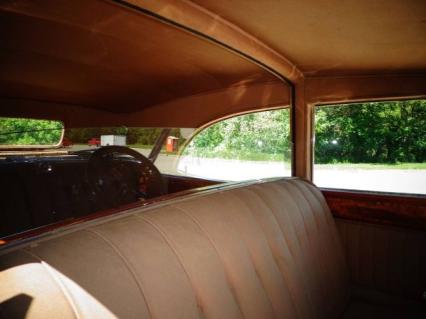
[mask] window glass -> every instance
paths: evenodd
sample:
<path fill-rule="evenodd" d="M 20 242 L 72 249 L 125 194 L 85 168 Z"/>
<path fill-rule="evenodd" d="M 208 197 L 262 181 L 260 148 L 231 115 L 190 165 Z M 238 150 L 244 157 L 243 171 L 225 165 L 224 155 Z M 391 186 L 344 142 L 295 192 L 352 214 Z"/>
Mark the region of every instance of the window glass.
<path fill-rule="evenodd" d="M 163 129 L 164 128 L 155 128 L 127 127 L 123 126 L 121 127 L 104 127 L 78 128 L 66 129 L 65 133 L 65 137 L 71 145 L 71 149 L 75 151 L 79 150 L 90 149 L 94 147 L 113 145 L 127 146 L 139 150 L 143 155 L 148 155 Z"/>
<path fill-rule="evenodd" d="M 0 147 L 21 147 L 58 145 L 61 141 L 63 130 L 63 124 L 59 121 L 34 119 L 16 118 L 0 118 Z"/>
<path fill-rule="evenodd" d="M 426 194 L 426 100 L 407 100 L 405 101 L 388 101 L 327 106 L 320 106 L 315 109 L 315 145 L 314 182 L 320 187 L 388 192 Z"/>
<path fill-rule="evenodd" d="M 179 128 L 158 128 L 128 127 L 123 126 L 121 127 L 104 127 L 78 128 L 66 129 L 63 144 L 64 148 L 71 151 L 94 150 L 99 147 L 116 145 L 129 147 L 139 152 L 148 158 L 156 143 L 161 143 L 159 153 L 154 163 L 161 173 L 172 174 L 176 173 L 176 161 L 179 149 L 185 142 L 188 136 L 195 129 Z M 163 142 L 158 140 L 162 133 L 166 133 L 166 140 Z"/>
<path fill-rule="evenodd" d="M 291 153 L 289 109 L 281 109 L 254 113 L 234 117 L 213 124 L 195 135 L 185 147 L 181 154 L 177 163 L 176 170 L 178 174 L 216 180 L 229 180 L 236 181 L 278 176 L 291 176 Z"/>

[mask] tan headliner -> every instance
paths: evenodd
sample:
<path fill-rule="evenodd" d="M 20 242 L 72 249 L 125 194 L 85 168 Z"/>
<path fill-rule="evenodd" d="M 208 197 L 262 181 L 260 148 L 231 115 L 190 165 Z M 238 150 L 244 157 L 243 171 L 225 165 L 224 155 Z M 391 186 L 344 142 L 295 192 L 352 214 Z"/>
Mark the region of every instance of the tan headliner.
<path fill-rule="evenodd" d="M 11 0 L 0 3 L 0 115 L 59 118 L 65 121 L 67 126 L 127 125 L 195 127 L 224 116 L 264 108 L 288 105 L 291 101 L 291 90 L 281 79 L 287 78 L 296 86 L 296 117 L 309 116 L 303 103 L 332 102 L 362 98 L 405 97 L 426 95 L 426 1 L 369 1 L 318 1 L 312 0 L 286 1 L 155 0 L 92 1 L 40 0 Z M 199 33 L 194 35 L 178 25 Z M 129 3 L 133 9 L 118 4 Z M 226 48 L 213 41 L 221 42 Z"/>
<path fill-rule="evenodd" d="M 351 75 L 355 74 L 416 73 L 426 71 L 426 0 L 326 0 L 267 1 L 244 0 L 221 1 L 215 0 L 192 0 L 200 5 L 228 20 L 258 38 L 291 61 L 307 76 Z"/>
<path fill-rule="evenodd" d="M 1 2 L 0 43 L 0 93 L 3 107 L 10 100 L 37 101 L 40 108 L 42 103 L 56 105 L 56 112 L 42 112 L 49 116 L 68 116 L 67 105 L 104 112 L 104 116 L 91 118 L 93 125 L 99 125 L 102 118 L 114 119 L 111 113 L 133 114 L 168 102 L 199 95 L 225 92 L 232 88 L 244 92 L 261 83 L 268 87 L 270 83 L 280 82 L 275 76 L 243 58 L 213 43 L 134 11 L 106 1 L 24 1 Z M 272 103 L 277 104 L 276 97 L 273 102 L 261 95 L 254 98 L 252 108 Z M 173 122 L 173 116 L 159 113 L 158 117 L 170 125 L 185 124 Z M 288 93 L 280 88 L 277 92 L 282 95 L 281 102 L 289 104 Z M 199 109 L 216 107 L 207 100 L 206 105 L 198 104 Z M 79 120 L 74 117 L 74 121 L 67 121 L 69 126 L 79 126 Z M 195 115 L 195 124 L 208 119 L 197 119 L 197 114 L 187 114 L 187 118 Z M 37 109 L 27 110 L 37 116 Z M 14 113 L 13 110 L 3 110 L 3 113 Z M 140 122 L 149 124 L 143 117 Z M 248 109 L 247 103 L 241 108 Z"/>

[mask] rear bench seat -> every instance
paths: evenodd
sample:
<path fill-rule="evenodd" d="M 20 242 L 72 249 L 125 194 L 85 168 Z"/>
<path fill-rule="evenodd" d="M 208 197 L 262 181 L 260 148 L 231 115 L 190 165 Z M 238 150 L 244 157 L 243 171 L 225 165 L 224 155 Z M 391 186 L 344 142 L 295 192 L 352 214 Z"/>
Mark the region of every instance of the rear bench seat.
<path fill-rule="evenodd" d="M 5 318 L 143 318 L 331 318 L 364 316 L 370 314 L 378 315 L 375 309 L 358 302 L 351 304 L 348 277 L 344 256 L 334 221 L 320 191 L 310 183 L 297 179 L 280 179 L 239 187 L 233 186 L 186 198 L 175 199 L 154 207 L 137 209 L 122 215 L 108 218 L 21 247 L 0 257 L 0 313 Z"/>

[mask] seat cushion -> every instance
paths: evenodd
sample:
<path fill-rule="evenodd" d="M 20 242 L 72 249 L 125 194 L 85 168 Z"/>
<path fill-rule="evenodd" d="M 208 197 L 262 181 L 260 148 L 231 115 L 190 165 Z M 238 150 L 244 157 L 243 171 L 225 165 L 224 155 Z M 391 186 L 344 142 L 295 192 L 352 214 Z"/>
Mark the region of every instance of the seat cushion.
<path fill-rule="evenodd" d="M 282 179 L 242 186 L 232 186 L 186 198 L 177 199 L 155 206 L 133 210 L 119 216 L 107 218 L 21 247 L 0 257 L 0 310 L 7 319 L 21 311 L 29 318 L 114 318 L 313 318 L 339 318 L 343 312 L 348 296 L 348 277 L 343 253 L 335 223 L 320 191 L 310 183 L 299 179 Z"/>

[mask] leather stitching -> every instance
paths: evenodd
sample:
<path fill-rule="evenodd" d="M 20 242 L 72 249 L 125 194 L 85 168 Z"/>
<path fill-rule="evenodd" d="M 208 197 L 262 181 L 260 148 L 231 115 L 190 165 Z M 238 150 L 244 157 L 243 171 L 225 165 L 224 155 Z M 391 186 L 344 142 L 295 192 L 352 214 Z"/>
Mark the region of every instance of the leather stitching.
<path fill-rule="evenodd" d="M 152 227 L 163 237 L 166 243 L 170 248 L 177 258 L 177 259 L 188 279 L 194 292 L 194 294 L 196 298 L 200 316 L 201 318 L 205 318 L 205 315 L 203 311 L 203 306 L 196 288 L 185 266 L 184 265 L 182 258 L 175 248 L 172 244 L 171 241 L 164 230 L 161 229 L 161 227 L 150 220 L 139 214 L 135 214 L 134 216 Z"/>
<path fill-rule="evenodd" d="M 246 191 L 250 192 L 260 200 L 268 209 L 275 221 L 281 233 L 283 240 L 287 247 L 291 257 L 291 262 L 294 263 L 297 268 L 301 269 L 302 267 L 298 264 L 299 258 L 295 256 L 291 245 L 289 244 L 290 242 L 286 235 L 286 232 L 283 227 L 279 221 L 275 211 L 263 197 L 255 187 L 251 187 L 246 189 Z M 289 219 L 292 227 L 295 231 L 295 235 L 297 244 L 299 246 L 298 250 L 301 250 L 301 245 L 299 235 L 294 224 L 293 224 L 289 214 Z M 313 307 L 313 303 L 311 297 L 309 293 L 308 293 L 301 297 L 307 297 L 308 303 L 311 307 L 310 312 L 314 313 Z M 306 290 L 307 285 L 305 279 L 302 275 L 300 278 Z M 304 317 L 303 312 L 305 311 L 300 309 L 296 306 L 300 317 Z M 288 285 L 293 286 L 290 284 L 291 280 L 286 280 Z M 294 292 L 294 288 L 289 290 Z M 275 259 L 277 257 L 274 255 Z M 282 273 L 281 266 L 280 268 Z"/>
<path fill-rule="evenodd" d="M 297 312 L 297 308 L 294 301 L 294 292 L 288 286 L 289 284 L 286 277 L 283 272 L 282 267 L 280 267 L 277 257 L 273 252 L 272 249 L 271 244 L 266 235 L 266 231 L 262 225 L 262 223 L 258 223 L 255 215 L 252 208 L 236 193 L 237 194 L 232 194 L 240 203 L 246 207 L 246 208 L 250 213 L 250 218 L 253 220 L 254 224 L 258 225 L 258 227 L 261 231 L 268 248 L 268 253 L 270 254 L 278 272 L 280 273 L 283 280 L 283 284 L 288 292 L 293 309 L 293 313 Z"/>
<path fill-rule="evenodd" d="M 117 256 L 121 259 L 125 266 L 127 268 L 140 292 L 143 300 L 147 308 L 149 315 L 150 319 L 151 318 L 153 317 L 148 303 L 142 285 L 138 279 L 137 275 L 132 266 L 130 262 L 121 252 L 118 247 L 117 247 L 107 238 L 103 235 L 97 231 L 93 229 L 87 229 L 84 231 L 91 233 L 95 235 L 103 241 L 115 252 Z"/>
<path fill-rule="evenodd" d="M 66 301 L 67 301 L 74 314 L 75 318 L 80 319 L 81 317 L 79 313 L 78 308 L 75 303 L 64 283 L 62 281 L 53 271 L 51 266 L 47 263 L 39 256 L 33 252 L 32 252 L 27 249 L 20 250 L 26 253 L 39 261 L 41 265 L 57 285 L 64 296 Z"/>
<path fill-rule="evenodd" d="M 211 237 L 208 233 L 202 226 L 196 218 L 192 216 L 192 215 L 182 208 L 177 206 L 171 205 L 174 208 L 180 211 L 186 215 L 187 217 L 191 219 L 193 223 L 197 225 L 197 226 L 204 234 L 214 249 L 224 269 L 225 275 L 225 277 L 227 280 L 228 285 L 240 312 L 243 316 L 244 318 L 244 314 L 240 303 L 236 292 L 236 288 L 235 286 L 230 279 L 229 273 L 219 252 Z"/>

